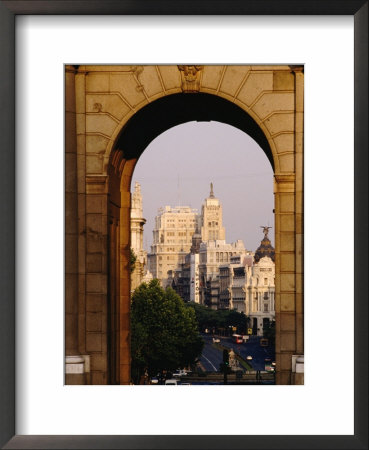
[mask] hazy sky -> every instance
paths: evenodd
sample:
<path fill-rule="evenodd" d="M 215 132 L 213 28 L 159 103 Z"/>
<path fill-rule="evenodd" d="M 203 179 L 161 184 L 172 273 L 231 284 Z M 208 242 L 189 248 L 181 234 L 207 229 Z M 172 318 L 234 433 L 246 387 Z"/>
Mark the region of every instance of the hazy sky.
<path fill-rule="evenodd" d="M 215 196 L 220 199 L 223 207 L 223 224 L 226 229 L 226 242 L 230 243 L 242 238 L 247 249 L 254 251 L 259 246 L 263 236 L 261 225 L 273 226 L 269 233 L 274 246 L 274 225 L 273 170 L 264 152 L 252 138 L 237 128 L 218 122 L 190 122 L 169 129 L 151 142 L 138 161 L 132 178 L 132 189 L 136 180 L 140 183 L 143 199 L 143 212 L 147 222 L 144 227 L 144 246 L 147 251 L 151 243 L 155 216 L 159 207 L 167 205 L 174 206 L 189 206 L 201 212 L 201 205 L 210 192 L 210 182 L 213 182 Z"/>

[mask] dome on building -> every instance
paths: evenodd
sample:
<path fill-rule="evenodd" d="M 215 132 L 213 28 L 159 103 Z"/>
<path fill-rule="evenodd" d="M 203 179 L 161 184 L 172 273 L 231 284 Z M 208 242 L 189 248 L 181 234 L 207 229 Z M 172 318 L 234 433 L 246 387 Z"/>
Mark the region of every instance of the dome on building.
<path fill-rule="evenodd" d="M 270 227 L 261 227 L 263 228 L 264 236 L 263 240 L 262 240 L 260 245 L 256 251 L 254 257 L 255 263 L 259 263 L 260 259 L 267 256 L 267 257 L 271 258 L 274 263 L 275 261 L 275 249 L 272 247 L 270 239 L 268 237 L 268 231 Z"/>

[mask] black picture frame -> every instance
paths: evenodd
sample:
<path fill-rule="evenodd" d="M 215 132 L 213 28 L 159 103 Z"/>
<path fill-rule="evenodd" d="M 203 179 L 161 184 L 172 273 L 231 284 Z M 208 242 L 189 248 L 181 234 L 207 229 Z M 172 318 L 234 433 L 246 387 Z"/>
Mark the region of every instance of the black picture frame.
<path fill-rule="evenodd" d="M 289 449 L 368 449 L 368 128 L 368 1 L 362 0 L 178 0 L 158 0 L 154 1 L 136 0 L 82 0 L 66 1 L 62 0 L 24 1 L 0 1 L 0 97 L 1 101 L 0 124 L 0 283 L 0 445 L 8 449 L 93 449 L 98 448 L 121 449 Z M 355 169 L 354 260 L 355 356 L 354 375 L 354 435 L 340 436 L 303 436 L 299 435 L 267 436 L 234 435 L 230 436 L 61 436 L 15 436 L 15 300 L 16 288 L 15 267 L 15 161 L 15 16 L 21 14 L 100 14 L 140 14 L 155 15 L 159 14 L 252 15 L 350 15 L 354 17 L 355 100 L 354 161 Z"/>

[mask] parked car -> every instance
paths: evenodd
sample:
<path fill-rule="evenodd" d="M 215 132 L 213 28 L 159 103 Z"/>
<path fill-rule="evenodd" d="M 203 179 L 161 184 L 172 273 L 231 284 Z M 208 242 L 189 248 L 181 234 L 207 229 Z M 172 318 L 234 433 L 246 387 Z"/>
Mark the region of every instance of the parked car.
<path fill-rule="evenodd" d="M 165 380 L 165 385 L 178 385 L 178 381 L 175 379 L 167 379 L 169 380 Z"/>
<path fill-rule="evenodd" d="M 174 377 L 179 377 L 186 376 L 187 374 L 187 372 L 186 371 L 181 369 L 182 370 L 178 370 L 174 373 L 173 374 Z"/>
<path fill-rule="evenodd" d="M 220 343 L 220 339 L 218 338 L 214 338 L 213 336 L 213 341 L 212 339 L 213 343 Z"/>
<path fill-rule="evenodd" d="M 155 377 L 151 379 L 151 384 L 158 384 L 159 381 L 158 378 Z"/>
<path fill-rule="evenodd" d="M 247 360 L 251 361 L 253 359 L 251 355 L 249 355 L 246 357 L 246 361 Z"/>

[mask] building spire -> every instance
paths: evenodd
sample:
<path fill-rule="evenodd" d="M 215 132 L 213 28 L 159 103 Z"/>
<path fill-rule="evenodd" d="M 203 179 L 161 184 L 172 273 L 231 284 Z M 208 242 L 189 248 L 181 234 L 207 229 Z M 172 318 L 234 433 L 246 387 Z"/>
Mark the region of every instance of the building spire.
<path fill-rule="evenodd" d="M 210 198 L 215 198 L 213 190 L 213 184 L 211 181 L 210 186 Z"/>

